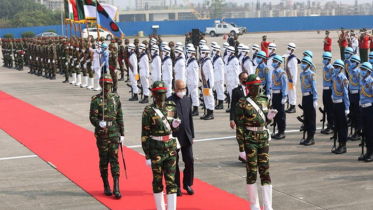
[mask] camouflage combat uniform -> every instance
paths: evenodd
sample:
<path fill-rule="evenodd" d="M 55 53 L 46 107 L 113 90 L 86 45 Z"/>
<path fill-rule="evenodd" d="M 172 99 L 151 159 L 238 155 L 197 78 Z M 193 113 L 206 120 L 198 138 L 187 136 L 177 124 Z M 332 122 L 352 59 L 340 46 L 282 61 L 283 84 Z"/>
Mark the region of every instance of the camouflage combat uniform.
<path fill-rule="evenodd" d="M 240 146 L 240 151 L 244 150 L 246 152 L 247 184 L 255 184 L 257 177 L 257 171 L 258 167 L 262 186 L 263 185 L 271 185 L 271 179 L 269 173 L 269 145 L 268 141 L 269 137 L 269 133 L 268 130 L 258 131 L 253 131 L 248 129 L 247 127 L 262 127 L 266 126 L 267 122 L 271 121 L 267 119 L 268 109 L 268 99 L 265 95 L 260 95 L 256 97 L 251 97 L 249 96 L 240 98 L 236 106 L 236 118 L 237 126 L 236 137 L 238 142 Z M 247 97 L 250 97 L 259 107 L 263 112 L 266 119 L 263 119 L 249 101 L 247 101 Z"/>
<path fill-rule="evenodd" d="M 118 94 L 111 93 L 105 94 L 104 99 L 103 98 L 103 93 L 101 93 L 92 97 L 90 108 L 90 121 L 95 128 L 95 136 L 97 140 L 97 145 L 99 153 L 100 159 L 99 168 L 102 176 L 108 173 L 108 165 L 110 161 L 111 173 L 113 177 L 119 177 L 120 174 L 118 158 L 118 151 L 120 139 L 120 136 L 124 136 L 124 125 L 121 104 Z M 105 130 L 99 126 L 99 122 L 103 120 L 107 121 L 107 126 Z M 103 113 L 105 118 L 103 119 Z M 104 114 L 103 112 L 104 107 Z"/>
<path fill-rule="evenodd" d="M 117 49 L 114 45 L 114 43 L 111 43 L 109 46 L 109 66 L 110 74 L 113 80 L 113 85 L 114 93 L 117 90 L 118 86 L 118 80 L 116 72 L 117 64 L 117 53 L 118 53 Z"/>
<path fill-rule="evenodd" d="M 177 193 L 177 186 L 175 182 L 176 162 L 176 152 L 177 144 L 175 138 L 169 138 L 169 140 L 155 140 L 151 137 L 158 137 L 158 138 L 171 135 L 172 131 L 176 131 L 178 129 L 172 128 L 172 121 L 177 118 L 176 105 L 173 101 L 166 102 L 163 102 L 162 108 L 158 107 L 155 103 L 145 107 L 142 117 L 142 134 L 141 132 L 142 147 L 147 160 L 151 158 L 151 165 L 153 173 L 153 193 L 159 193 L 163 191 L 163 183 L 162 185 L 163 172 L 165 178 L 167 194 Z M 159 109 L 167 120 L 171 129 L 168 129 L 163 122 L 161 117 L 155 112 L 154 108 Z M 154 82 L 152 91 L 156 88 L 166 88 L 165 84 L 161 81 Z M 165 93 L 166 89 L 161 91 Z"/>

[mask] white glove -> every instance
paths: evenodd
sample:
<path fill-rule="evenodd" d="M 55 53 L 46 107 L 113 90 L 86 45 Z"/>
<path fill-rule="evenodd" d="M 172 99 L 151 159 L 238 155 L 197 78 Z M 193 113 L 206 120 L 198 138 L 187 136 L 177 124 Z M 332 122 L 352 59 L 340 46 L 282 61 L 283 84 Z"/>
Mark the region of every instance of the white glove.
<path fill-rule="evenodd" d="M 268 101 L 271 99 L 271 95 L 269 94 L 267 95 Z"/>
<path fill-rule="evenodd" d="M 151 160 L 149 159 L 146 160 L 146 165 L 151 168 Z"/>
<path fill-rule="evenodd" d="M 30 56 L 30 59 L 32 59 L 32 56 Z"/>
<path fill-rule="evenodd" d="M 79 68 L 81 66 L 77 65 L 76 64 L 76 68 Z"/>
<path fill-rule="evenodd" d="M 73 56 L 69 56 L 71 60 L 72 57 Z"/>
<path fill-rule="evenodd" d="M 66 61 L 65 65 L 68 66 L 68 63 Z"/>
<path fill-rule="evenodd" d="M 122 63 L 124 63 L 124 59 L 122 59 Z"/>
<path fill-rule="evenodd" d="M 78 60 L 76 59 L 78 58 L 74 58 L 74 61 Z"/>
<path fill-rule="evenodd" d="M 124 137 L 124 136 L 120 136 L 120 143 L 123 147 Z"/>
<path fill-rule="evenodd" d="M 36 57 L 36 61 L 38 61 L 38 57 Z"/>
<path fill-rule="evenodd" d="M 76 51 L 79 51 L 79 48 L 76 48 Z"/>
<path fill-rule="evenodd" d="M 80 60 L 81 63 L 84 59 L 84 58 L 83 56 Z"/>
<path fill-rule="evenodd" d="M 271 120 L 275 117 L 278 112 L 276 109 L 270 109 L 267 115 L 267 117 L 270 121 Z"/>
<path fill-rule="evenodd" d="M 17 57 L 17 54 L 15 54 L 15 57 Z"/>
<path fill-rule="evenodd" d="M 43 58 L 41 58 L 41 63 L 43 60 Z"/>
<path fill-rule="evenodd" d="M 55 63 L 55 60 L 52 60 L 52 63 Z"/>
<path fill-rule="evenodd" d="M 99 125 L 101 128 L 105 128 L 107 123 L 105 122 L 107 121 L 101 121 L 100 120 Z"/>
<path fill-rule="evenodd" d="M 351 112 L 349 110 L 345 110 L 345 114 L 346 116 Z"/>
<path fill-rule="evenodd" d="M 92 65 L 91 68 L 92 72 L 94 69 Z"/>
<path fill-rule="evenodd" d="M 239 152 L 239 156 L 243 159 L 246 160 L 246 152 Z"/>
<path fill-rule="evenodd" d="M 50 63 L 50 59 L 48 59 L 48 63 Z"/>
<path fill-rule="evenodd" d="M 85 69 L 87 68 L 87 64 L 85 63 L 83 66 L 84 70 Z"/>
<path fill-rule="evenodd" d="M 73 64 L 72 62 L 71 67 L 74 67 L 74 63 Z"/>
<path fill-rule="evenodd" d="M 24 57 L 24 55 L 22 55 L 20 56 Z"/>
<path fill-rule="evenodd" d="M 318 105 L 317 101 L 314 101 L 313 103 L 313 107 L 316 109 Z"/>
<path fill-rule="evenodd" d="M 286 98 L 283 98 L 281 101 L 281 103 L 282 105 L 286 103 Z"/>
<path fill-rule="evenodd" d="M 177 128 L 181 123 L 181 120 L 179 119 L 174 119 L 172 123 L 173 128 Z"/>

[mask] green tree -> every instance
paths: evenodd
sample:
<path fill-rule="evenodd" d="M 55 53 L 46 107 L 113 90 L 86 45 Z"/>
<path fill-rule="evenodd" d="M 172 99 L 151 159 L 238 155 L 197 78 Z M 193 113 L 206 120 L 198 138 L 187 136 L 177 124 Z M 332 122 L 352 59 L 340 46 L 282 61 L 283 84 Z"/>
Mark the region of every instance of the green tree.
<path fill-rule="evenodd" d="M 43 5 L 37 3 L 33 0 L 0 0 L 0 21 L 4 19 L 10 20 L 10 27 L 26 27 L 33 26 L 54 25 L 59 24 L 61 20 L 59 12 L 54 12 L 48 9 Z M 3 24 L 0 24 L 0 28 L 3 28 Z"/>
<path fill-rule="evenodd" d="M 210 1 L 206 1 L 206 5 L 209 9 L 211 18 L 215 19 L 220 18 L 221 20 L 223 12 L 222 10 L 226 5 L 225 0 L 208 0 Z"/>

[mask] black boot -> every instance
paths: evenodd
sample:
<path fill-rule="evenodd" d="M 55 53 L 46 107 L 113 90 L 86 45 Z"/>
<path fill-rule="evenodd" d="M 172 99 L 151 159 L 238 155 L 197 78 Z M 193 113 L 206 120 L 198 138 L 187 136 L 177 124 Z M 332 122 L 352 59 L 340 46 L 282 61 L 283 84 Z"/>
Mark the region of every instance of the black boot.
<path fill-rule="evenodd" d="M 51 74 L 50 80 L 51 79 L 52 80 L 56 80 L 56 75 L 55 74 Z"/>
<path fill-rule="evenodd" d="M 314 145 L 315 144 L 314 139 L 314 134 L 309 134 L 308 133 L 307 138 L 304 142 L 303 145 L 306 146 Z"/>
<path fill-rule="evenodd" d="M 132 98 L 129 99 L 129 101 L 138 101 L 138 94 L 134 94 Z"/>
<path fill-rule="evenodd" d="M 213 110 L 211 110 L 207 109 L 207 114 L 204 119 L 205 120 L 210 120 L 214 119 Z"/>
<path fill-rule="evenodd" d="M 120 199 L 121 197 L 120 191 L 119 188 L 119 177 L 114 177 L 114 184 L 113 193 L 116 199 Z"/>
<path fill-rule="evenodd" d="M 275 136 L 274 134 L 274 139 L 284 139 L 285 137 L 285 135 L 284 131 L 279 131 Z"/>
<path fill-rule="evenodd" d="M 334 132 L 332 126 L 327 126 L 327 128 L 323 130 L 321 130 L 321 133 L 326 134 L 332 134 Z"/>
<path fill-rule="evenodd" d="M 124 74 L 121 74 L 121 78 L 117 81 L 124 81 Z"/>
<path fill-rule="evenodd" d="M 177 196 L 182 196 L 182 193 L 179 187 L 177 189 Z"/>
<path fill-rule="evenodd" d="M 289 109 L 284 112 L 288 113 L 295 113 L 296 111 L 295 105 L 290 105 Z"/>
<path fill-rule="evenodd" d="M 371 157 L 372 151 L 371 153 L 370 149 L 367 149 L 367 150 L 366 154 L 363 155 L 358 158 L 359 161 L 365 161 L 370 155 Z"/>
<path fill-rule="evenodd" d="M 366 156 L 365 160 L 364 158 L 365 162 L 372 162 L 373 160 L 373 153 L 369 148 L 368 151 L 366 155 Z"/>
<path fill-rule="evenodd" d="M 239 156 L 238 159 L 239 161 L 245 164 L 246 162 L 246 160 L 245 160 Z"/>
<path fill-rule="evenodd" d="M 355 133 L 349 137 L 348 136 L 348 140 L 355 141 L 361 140 L 361 138 L 359 134 L 359 131 L 355 131 Z"/>
<path fill-rule="evenodd" d="M 103 181 L 104 187 L 104 194 L 108 196 L 111 196 L 112 194 L 112 190 L 111 192 L 110 186 L 108 180 L 108 171 L 101 171 L 101 176 Z"/>
<path fill-rule="evenodd" d="M 42 76 L 42 72 L 43 71 L 39 70 L 37 76 Z"/>
<path fill-rule="evenodd" d="M 215 108 L 215 109 L 219 110 L 220 109 L 224 109 L 223 100 L 219 100 L 218 103 L 217 107 L 216 105 Z"/>
<path fill-rule="evenodd" d="M 199 114 L 198 110 L 198 106 L 193 106 L 193 109 L 192 116 L 198 116 Z"/>
<path fill-rule="evenodd" d="M 208 114 L 209 113 L 207 109 L 206 115 L 205 113 L 204 115 L 200 117 L 200 119 L 204 119 Z"/>
<path fill-rule="evenodd" d="M 229 108 L 225 111 L 228 113 L 230 113 L 230 108 Z"/>
<path fill-rule="evenodd" d="M 65 81 L 62 82 L 64 83 L 69 83 L 69 77 L 65 77 Z"/>
<path fill-rule="evenodd" d="M 333 153 L 338 154 L 342 154 L 347 152 L 346 146 L 346 142 L 339 142 L 339 144 L 338 148 L 332 151 Z"/>
<path fill-rule="evenodd" d="M 148 96 L 144 96 L 144 99 L 138 102 L 143 104 L 144 103 L 148 103 L 149 101 L 148 100 Z"/>

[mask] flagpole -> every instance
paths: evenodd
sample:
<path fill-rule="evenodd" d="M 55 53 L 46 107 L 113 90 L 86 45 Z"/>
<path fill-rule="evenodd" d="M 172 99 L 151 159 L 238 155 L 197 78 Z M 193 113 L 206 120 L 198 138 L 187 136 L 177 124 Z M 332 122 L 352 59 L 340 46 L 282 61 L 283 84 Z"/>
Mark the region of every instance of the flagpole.
<path fill-rule="evenodd" d="M 97 35 L 98 35 L 97 39 L 97 43 L 99 43 L 99 39 L 100 37 L 99 33 L 98 20 L 97 21 L 98 13 L 98 0 L 96 0 L 96 21 Z M 105 100 L 104 95 L 104 79 L 103 80 L 102 88 L 103 102 L 103 122 L 104 120 L 104 98 Z M 99 62 L 101 68 L 101 52 L 99 52 Z M 106 72 L 102 71 L 103 74 Z M 104 78 L 104 74 L 103 76 L 102 74 L 103 78 Z M 98 48 L 100 47 L 99 45 Z"/>
<path fill-rule="evenodd" d="M 66 6 L 66 1 L 65 0 L 61 0 L 64 2 L 63 5 L 63 10 L 65 18 L 64 17 L 65 28 L 66 36 L 68 39 L 68 31 L 67 27 L 66 14 L 66 8 L 65 10 Z"/>

